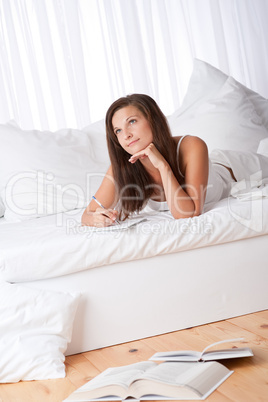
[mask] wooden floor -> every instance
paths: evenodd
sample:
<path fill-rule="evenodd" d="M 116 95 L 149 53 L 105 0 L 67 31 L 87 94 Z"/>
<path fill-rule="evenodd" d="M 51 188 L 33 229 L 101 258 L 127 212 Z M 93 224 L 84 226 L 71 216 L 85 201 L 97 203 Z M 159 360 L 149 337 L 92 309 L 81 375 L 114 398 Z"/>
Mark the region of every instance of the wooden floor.
<path fill-rule="evenodd" d="M 223 384 L 206 399 L 209 402 L 247 402 L 268 401 L 268 310 L 231 319 L 189 329 L 158 336 L 72 356 L 66 357 L 66 378 L 57 380 L 22 382 L 15 384 L 6 384 L 0 385 L 0 402 L 41 402 L 45 401 L 62 402 L 70 393 L 90 379 L 109 367 L 129 364 L 145 360 L 157 351 L 190 349 L 195 350 L 201 350 L 209 344 L 221 340 L 240 337 L 245 337 L 246 346 L 253 348 L 254 357 L 229 360 L 224 361 L 225 366 L 235 371 Z"/>

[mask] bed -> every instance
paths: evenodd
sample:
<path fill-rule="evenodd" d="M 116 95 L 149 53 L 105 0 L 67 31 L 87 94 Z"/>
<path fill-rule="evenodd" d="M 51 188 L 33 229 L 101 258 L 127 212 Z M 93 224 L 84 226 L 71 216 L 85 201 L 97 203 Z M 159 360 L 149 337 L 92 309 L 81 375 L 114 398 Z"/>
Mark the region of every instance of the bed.
<path fill-rule="evenodd" d="M 105 140 L 104 122 L 100 121 L 80 130 L 61 130 L 55 133 L 21 130 L 14 121 L 0 127 L 1 151 L 0 186 L 3 216 L 0 220 L 0 278 L 9 293 L 17 286 L 35 297 L 43 291 L 38 314 L 43 315 L 42 303 L 47 303 L 46 291 L 54 301 L 47 316 L 42 320 L 48 323 L 57 307 L 58 295 L 73 295 L 65 303 L 64 319 L 57 335 L 64 339 L 59 358 L 63 362 L 62 354 L 68 355 L 242 315 L 268 308 L 268 277 L 266 248 L 268 243 L 268 199 L 267 182 L 240 183 L 239 191 L 228 198 L 213 204 L 207 204 L 202 216 L 175 221 L 168 212 L 155 213 L 148 207 L 125 223 L 125 227 L 102 230 L 82 227 L 80 223 L 82 211 L 100 183 L 109 163 Z M 210 151 L 216 148 L 259 152 L 268 156 L 268 101 L 206 62 L 196 59 L 183 105 L 168 118 L 173 135 L 189 133 L 202 137 L 207 143 Z M 24 293 L 26 308 L 34 324 L 36 315 L 31 310 L 32 299 L 28 302 Z M 28 377 L 18 374 L 17 379 L 33 379 L 48 378 L 45 374 L 38 377 L 34 372 Z M 3 306 L 0 314 L 11 314 L 14 309 L 18 312 L 20 307 L 15 304 L 12 311 L 6 301 L 6 313 Z M 52 322 L 48 336 L 55 336 Z M 68 321 L 68 331 L 62 331 Z M 12 378 L 2 375 L 2 381 Z"/>

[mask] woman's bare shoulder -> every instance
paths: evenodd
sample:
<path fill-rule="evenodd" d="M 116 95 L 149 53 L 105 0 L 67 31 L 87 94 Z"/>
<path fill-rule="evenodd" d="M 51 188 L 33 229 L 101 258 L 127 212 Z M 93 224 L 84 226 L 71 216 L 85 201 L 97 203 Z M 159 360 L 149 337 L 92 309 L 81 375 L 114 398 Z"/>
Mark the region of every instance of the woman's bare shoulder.
<path fill-rule="evenodd" d="M 203 151 L 206 152 L 207 152 L 207 146 L 204 140 L 197 136 L 190 135 L 186 135 L 181 144 L 181 146 L 180 148 L 182 152 L 198 152 L 198 153 Z M 183 138 L 181 137 L 177 137 L 178 139 Z"/>
<path fill-rule="evenodd" d="M 180 151 L 179 160 L 181 171 L 185 177 L 187 167 L 199 166 L 203 166 L 208 164 L 208 149 L 206 144 L 200 137 L 189 135 L 187 135 L 181 143 L 180 147 Z"/>
<path fill-rule="evenodd" d="M 203 144 L 203 146 L 206 145 L 205 141 L 200 138 L 200 137 L 193 135 L 189 134 L 185 134 L 185 135 L 178 136 L 174 136 L 173 138 L 178 145 L 179 141 L 183 139 L 182 143 L 187 143 L 193 145 L 199 145 Z"/>

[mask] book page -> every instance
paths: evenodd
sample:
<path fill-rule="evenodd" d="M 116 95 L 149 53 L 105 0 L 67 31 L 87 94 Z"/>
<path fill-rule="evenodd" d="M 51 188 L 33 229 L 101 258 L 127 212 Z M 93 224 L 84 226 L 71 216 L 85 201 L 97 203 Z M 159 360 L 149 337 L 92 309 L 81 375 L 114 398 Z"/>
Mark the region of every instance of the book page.
<path fill-rule="evenodd" d="M 133 391 L 132 394 L 142 396 L 142 395 L 155 394 L 165 396 L 190 399 L 202 399 L 203 395 L 208 395 L 232 373 L 229 369 L 217 362 L 164 362 L 147 371 L 137 380 L 131 385 L 130 390 Z"/>
<path fill-rule="evenodd" d="M 220 341 L 214 343 L 209 345 L 204 349 L 203 350 L 201 354 L 201 358 L 203 354 L 205 354 L 206 351 L 217 345 L 225 343 L 229 343 L 240 342 L 244 340 L 244 338 L 234 338 L 236 339 L 231 339 Z"/>
<path fill-rule="evenodd" d="M 197 390 L 205 398 L 210 394 L 223 382 L 230 376 L 233 372 L 220 363 L 215 361 L 211 362 L 200 362 L 197 364 L 203 365 L 203 370 L 196 371 L 195 374 L 188 382 L 189 387 Z"/>
<path fill-rule="evenodd" d="M 183 350 L 181 351 L 160 352 L 155 353 L 149 360 L 158 361 L 197 361 L 199 360 L 201 356 L 201 352 L 192 351 L 188 350 Z"/>
<path fill-rule="evenodd" d="M 194 363 L 190 362 L 164 362 L 150 369 L 149 369 L 141 375 L 140 374 L 139 379 L 148 379 L 168 384 L 179 385 L 185 385 L 201 374 L 204 371 L 207 364 L 215 364 L 213 363 L 208 363 L 198 362 Z"/>
<path fill-rule="evenodd" d="M 225 349 L 221 350 L 209 351 L 205 352 L 202 358 L 203 358 L 204 361 L 213 360 L 228 359 L 233 358 L 244 357 L 248 357 L 253 356 L 253 351 L 249 348 L 233 348 L 229 349 Z"/>
<path fill-rule="evenodd" d="M 107 369 L 102 373 L 94 378 L 90 381 L 82 386 L 74 392 L 83 392 L 99 388 L 105 387 L 109 385 L 118 385 L 128 389 L 129 386 L 136 378 L 141 376 L 144 372 L 150 368 L 155 367 L 156 363 L 145 361 L 146 362 L 135 363 L 131 365 L 124 366 L 112 368 Z"/>

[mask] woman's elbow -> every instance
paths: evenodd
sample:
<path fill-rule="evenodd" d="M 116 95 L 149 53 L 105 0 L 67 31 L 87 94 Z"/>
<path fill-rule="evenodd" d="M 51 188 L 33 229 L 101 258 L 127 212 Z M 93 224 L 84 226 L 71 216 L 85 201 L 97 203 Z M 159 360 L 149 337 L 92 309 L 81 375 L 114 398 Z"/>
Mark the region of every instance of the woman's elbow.
<path fill-rule="evenodd" d="M 174 219 L 179 219 L 192 218 L 198 216 L 199 216 L 203 213 L 202 212 L 201 208 L 198 207 L 187 211 L 181 211 L 179 210 L 171 211 L 171 213 Z"/>

